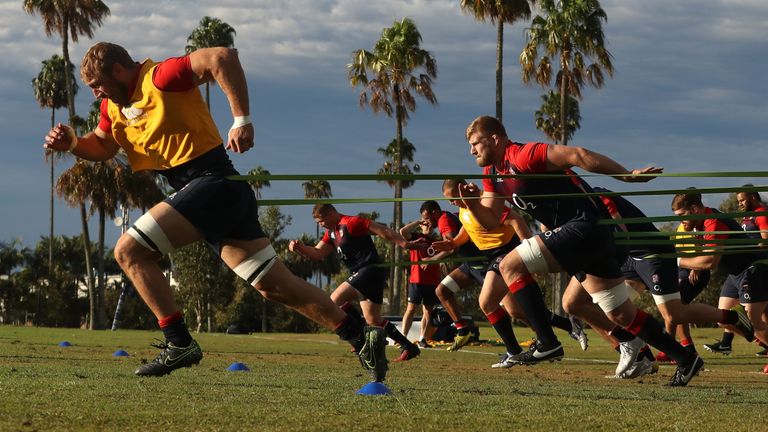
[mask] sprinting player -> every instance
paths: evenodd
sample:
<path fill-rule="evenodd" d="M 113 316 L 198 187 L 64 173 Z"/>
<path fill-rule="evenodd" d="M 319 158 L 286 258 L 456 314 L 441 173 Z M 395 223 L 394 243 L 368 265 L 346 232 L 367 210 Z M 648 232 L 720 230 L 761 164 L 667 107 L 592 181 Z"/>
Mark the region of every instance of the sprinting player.
<path fill-rule="evenodd" d="M 323 236 L 314 247 L 305 245 L 300 240 L 290 240 L 289 250 L 311 260 L 319 261 L 336 251 L 352 275 L 331 293 L 331 300 L 345 311 L 353 315 L 358 313 L 351 302 L 359 300 L 364 319 L 369 325 L 383 328 L 387 336 L 396 342 L 402 349 L 401 355 L 395 361 L 411 360 L 420 354 L 420 349 L 403 335 L 390 321 L 383 319 L 381 312 L 383 293 L 388 275 L 388 269 L 379 265 L 381 261 L 371 236 L 376 235 L 387 241 L 407 249 L 422 247 L 424 242 L 408 242 L 398 233 L 381 224 L 359 216 L 351 216 L 340 214 L 332 204 L 316 204 L 312 211 L 312 216 L 317 223 L 326 230 Z"/>
<path fill-rule="evenodd" d="M 435 292 L 440 302 L 453 321 L 454 326 L 457 332 L 452 343 L 446 350 L 451 351 L 456 351 L 467 345 L 471 341 L 470 323 L 462 317 L 461 311 L 455 296 L 460 290 L 475 284 L 482 287 L 483 281 L 483 271 L 486 265 L 481 262 L 467 261 L 452 269 L 449 273 L 438 285 Z M 458 234 L 461 227 L 461 223 L 456 215 L 447 211 L 443 211 L 438 203 L 432 199 L 422 203 L 420 209 L 421 219 L 428 223 L 428 227 L 437 229 L 442 240 L 451 240 Z M 480 252 L 473 243 L 467 242 L 458 249 L 458 256 L 464 258 L 480 257 Z M 439 260 L 448 256 L 449 252 L 441 252 L 427 260 Z"/>
<path fill-rule="evenodd" d="M 491 116 L 482 116 L 472 121 L 466 132 L 471 154 L 487 175 L 528 174 L 561 174 L 555 177 L 532 178 L 526 177 L 501 177 L 483 180 L 483 192 L 472 183 L 459 189 L 466 205 L 484 227 L 491 229 L 498 226 L 505 200 L 525 211 L 552 230 L 525 240 L 501 261 L 500 269 L 505 282 L 524 311 L 538 339 L 530 350 L 513 357 L 515 363 L 532 364 L 563 357 L 563 348 L 552 330 L 540 292 L 532 274 L 564 271 L 578 276 L 587 291 L 611 320 L 658 349 L 665 351 L 677 361 L 677 369 L 669 385 L 685 387 L 704 365 L 699 356 L 685 349 L 664 331 L 660 323 L 642 310 L 638 310 L 629 298 L 615 250 L 611 228 L 597 223 L 601 219 L 610 217 L 603 203 L 591 197 L 550 198 L 542 195 L 555 194 L 577 195 L 591 190 L 588 184 L 569 170 L 576 166 L 591 172 L 620 175 L 619 181 L 649 181 L 653 177 L 644 175 L 662 172 L 660 168 L 652 167 L 630 171 L 608 157 L 582 148 L 535 143 L 521 144 L 510 141 L 501 122 Z"/>
<path fill-rule="evenodd" d="M 386 375 L 385 338 L 381 329 L 368 329 L 343 312 L 320 290 L 292 274 L 278 258 L 258 222 L 257 203 L 252 189 L 244 182 L 229 180 L 228 176 L 237 174 L 225 150 L 241 153 L 253 147 L 254 130 L 250 120 L 247 84 L 236 50 L 224 48 L 200 49 L 188 55 L 156 62 L 149 59 L 136 63 L 122 46 L 100 41 L 89 49 L 82 62 L 81 77 L 97 98 L 102 98 L 99 124 L 95 130 L 78 138 L 71 127 L 59 123 L 45 137 L 45 148 L 70 152 L 83 159 L 101 161 L 113 158 L 121 148 L 126 152 L 132 171 L 152 170 L 162 175 L 177 192 L 145 213 L 118 241 L 114 251 L 116 260 L 157 319 L 166 340 L 157 346 L 161 351 L 155 359 L 138 367 L 135 372 L 138 376 L 162 376 L 182 367 L 188 367 L 201 361 L 203 351 L 190 334 L 174 298 L 174 293 L 157 263 L 163 255 L 193 242 L 204 240 L 214 245 L 224 263 L 267 298 L 286 305 L 336 333 L 354 347 L 364 367 L 372 371 L 376 381 L 382 381 Z M 225 147 L 197 86 L 210 80 L 218 83 L 228 100 L 234 120 Z"/>
<path fill-rule="evenodd" d="M 410 249 L 410 258 L 411 262 L 408 291 L 408 303 L 402 319 L 402 333 L 407 336 L 410 330 L 417 307 L 422 304 L 422 316 L 418 346 L 422 348 L 432 348 L 427 341 L 434 329 L 430 325 L 432 310 L 439 302 L 434 290 L 441 280 L 441 272 L 439 264 L 417 264 L 422 260 L 435 254 L 434 248 L 429 248 Z M 420 219 L 404 225 L 400 230 L 400 234 L 406 239 L 413 241 L 424 241 L 428 247 L 435 240 L 431 235 L 431 230 L 428 223 Z"/>
<path fill-rule="evenodd" d="M 463 224 L 455 239 L 433 243 L 437 250 L 450 251 L 458 248 L 468 241 L 472 241 L 480 251 L 487 265 L 479 298 L 479 306 L 504 343 L 506 350 L 500 361 L 492 365 L 493 368 L 508 368 L 516 364 L 510 359 L 523 352 L 514 334 L 510 315 L 523 319 L 525 315 L 508 291 L 497 266 L 504 256 L 520 244 L 520 238 L 529 238 L 531 233 L 524 219 L 514 210 L 507 208 L 502 215 L 502 224 L 493 229 L 489 230 L 480 225 L 461 200 L 459 194 L 459 188 L 467 183 L 462 179 L 446 179 L 443 184 L 443 196 L 459 208 L 459 218 Z M 552 324 L 567 331 L 573 339 L 577 340 L 583 350 L 587 350 L 588 340 L 581 323 L 575 318 L 568 319 L 547 311 L 551 317 Z M 499 306 L 504 302 L 504 307 Z"/>
<path fill-rule="evenodd" d="M 742 220 L 742 228 L 748 232 L 748 237 L 765 240 L 768 239 L 768 216 L 761 215 L 759 216 L 745 216 Z M 749 191 L 747 192 L 739 192 L 736 196 L 740 211 L 759 212 L 757 211 L 766 212 L 766 207 L 758 192 Z M 768 345 L 758 340 L 757 342 L 763 349 L 755 354 L 760 357 L 768 356 Z M 760 242 L 761 247 L 768 246 L 767 242 Z M 743 186 L 746 187 L 754 187 L 750 183 Z"/>
<path fill-rule="evenodd" d="M 676 251 L 672 244 L 660 244 L 650 241 L 644 244 L 634 244 L 629 247 L 629 254 L 622 266 L 622 270 L 627 284 L 639 292 L 647 290 L 651 295 L 666 324 L 667 330 L 670 334 L 674 334 L 676 328 L 683 347 L 696 352 L 692 338 L 687 328 L 688 323 L 708 324 L 717 323 L 734 329 L 750 338 L 753 331 L 748 318 L 739 312 L 727 309 L 718 309 L 704 303 L 691 303 L 692 298 L 688 292 L 687 303 L 682 300 L 678 275 L 678 269 L 674 258 L 664 258 L 648 257 L 649 255 L 672 254 Z M 635 218 L 646 218 L 645 214 L 626 199 L 620 196 L 609 196 L 605 195 L 601 197 L 612 218 L 616 219 Z M 659 232 L 653 223 L 646 222 L 618 225 L 622 231 L 635 232 Z M 597 192 L 612 192 L 601 188 L 593 188 Z M 657 360 L 662 361 L 657 355 Z"/>
<path fill-rule="evenodd" d="M 712 217 L 704 220 L 682 220 L 688 231 L 695 229 L 702 233 L 704 240 L 713 241 L 702 246 L 708 254 L 689 258 L 685 257 L 680 258 L 679 265 L 685 268 L 703 270 L 709 270 L 720 267 L 731 276 L 735 286 L 738 287 L 740 304 L 744 305 L 746 312 L 754 328 L 754 336 L 764 343 L 768 343 L 768 322 L 766 322 L 765 313 L 768 306 L 768 265 L 760 262 L 768 257 L 768 252 L 755 248 L 747 249 L 737 254 L 720 254 L 717 250 L 706 248 L 717 246 L 717 240 L 726 239 L 748 239 L 747 233 L 730 234 L 714 233 L 720 231 L 741 231 L 739 226 L 733 219 Z M 686 217 L 692 215 L 715 215 L 720 212 L 703 205 L 700 194 L 694 193 L 676 194 L 671 203 L 672 210 L 676 216 Z M 760 240 L 755 239 L 755 246 L 760 245 Z"/>
<path fill-rule="evenodd" d="M 768 218 L 765 216 L 745 216 L 742 220 L 741 226 L 749 238 L 760 239 L 764 239 L 768 238 Z M 722 287 L 718 303 L 718 307 L 723 308 L 730 308 L 739 306 L 739 296 L 738 287 L 733 276 L 729 275 Z M 736 197 L 739 210 L 744 212 L 751 211 L 765 211 L 765 207 L 758 192 L 737 192 Z M 734 334 L 725 327 L 721 339 L 711 344 L 705 344 L 704 347 L 711 352 L 729 355 L 732 351 L 732 342 Z M 764 349 L 755 354 L 759 357 L 768 355 L 768 347 L 758 340 L 757 342 Z M 744 187 L 753 187 L 750 183 Z"/>

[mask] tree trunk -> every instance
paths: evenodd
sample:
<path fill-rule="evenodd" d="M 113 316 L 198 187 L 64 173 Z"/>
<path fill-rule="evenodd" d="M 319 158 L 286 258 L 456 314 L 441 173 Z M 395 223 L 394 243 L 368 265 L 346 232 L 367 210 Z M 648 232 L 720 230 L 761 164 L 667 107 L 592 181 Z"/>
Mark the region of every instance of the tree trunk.
<path fill-rule="evenodd" d="M 390 304 L 390 310 L 392 314 L 397 314 L 401 307 L 401 289 L 403 272 L 401 267 L 395 266 L 392 281 L 392 296 Z M 403 129 L 402 123 L 404 107 L 399 103 L 396 108 L 397 140 L 397 150 L 395 156 L 395 174 L 401 174 L 402 170 L 402 151 Z M 395 182 L 394 224 L 394 230 L 397 232 L 401 228 L 403 220 L 402 213 L 402 202 L 398 199 L 402 198 L 402 181 L 398 178 Z M 401 249 L 399 245 L 394 245 L 394 262 L 398 262 L 401 255 Z M 397 95 L 399 91 L 399 86 L 395 85 L 395 94 Z"/>
<path fill-rule="evenodd" d="M 502 84 L 503 80 L 503 38 L 504 32 L 503 21 L 499 19 L 497 27 L 497 50 L 496 73 L 496 118 L 501 122 L 503 122 L 502 116 L 503 104 L 503 97 L 502 99 L 503 88 Z"/>
<path fill-rule="evenodd" d="M 61 34 L 62 40 L 62 52 L 65 63 L 65 80 L 67 97 L 67 101 L 69 120 L 69 124 L 72 125 L 76 115 L 74 99 L 74 92 L 72 78 L 69 72 L 71 63 L 68 50 L 68 43 L 69 35 L 68 31 L 70 18 L 66 13 L 63 18 L 62 26 L 63 30 Z"/>
<path fill-rule="evenodd" d="M 88 220 L 85 203 L 80 203 L 80 210 L 82 229 L 83 247 L 85 256 L 86 274 L 86 281 L 89 297 L 89 321 L 88 328 L 92 330 L 95 329 L 96 311 L 96 305 L 93 269 L 91 259 L 90 240 L 88 224 Z"/>
<path fill-rule="evenodd" d="M 568 119 L 566 118 L 567 114 L 566 104 L 568 96 L 568 89 L 569 75 L 567 71 L 563 71 L 563 78 L 561 81 L 561 85 L 560 94 L 561 98 L 560 105 L 560 119 L 561 139 L 560 141 L 562 145 L 567 145 L 567 129 Z"/>
<path fill-rule="evenodd" d="M 106 313 L 104 300 L 106 289 L 105 260 L 105 212 L 100 209 L 99 214 L 98 250 L 97 262 L 98 280 L 96 288 L 96 329 L 104 329 L 106 326 Z"/>
<path fill-rule="evenodd" d="M 49 276 L 49 280 L 52 280 L 53 268 L 53 252 L 54 230 L 54 215 L 55 189 L 54 168 L 55 164 L 54 159 L 55 154 L 53 150 L 46 150 L 50 159 L 50 206 L 49 235 L 48 268 Z M 52 109 L 51 116 L 51 130 L 55 125 L 55 109 Z"/>

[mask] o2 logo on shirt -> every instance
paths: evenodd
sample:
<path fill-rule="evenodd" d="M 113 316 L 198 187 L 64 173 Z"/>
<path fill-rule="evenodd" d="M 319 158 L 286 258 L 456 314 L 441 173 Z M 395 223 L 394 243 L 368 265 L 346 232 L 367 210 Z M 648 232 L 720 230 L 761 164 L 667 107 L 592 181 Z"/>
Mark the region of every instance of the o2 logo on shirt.
<path fill-rule="evenodd" d="M 126 117 L 128 125 L 133 125 L 141 119 L 147 117 L 143 110 L 135 107 L 131 105 L 131 106 L 121 108 L 121 113 Z"/>
<path fill-rule="evenodd" d="M 337 253 L 342 260 L 342 261 L 346 261 L 347 259 L 347 258 L 342 249 L 339 245 L 336 249 Z"/>
<path fill-rule="evenodd" d="M 526 201 L 518 195 L 514 193 L 513 192 L 511 202 L 518 208 L 522 210 L 531 210 L 536 209 L 537 206 L 534 204 Z"/>

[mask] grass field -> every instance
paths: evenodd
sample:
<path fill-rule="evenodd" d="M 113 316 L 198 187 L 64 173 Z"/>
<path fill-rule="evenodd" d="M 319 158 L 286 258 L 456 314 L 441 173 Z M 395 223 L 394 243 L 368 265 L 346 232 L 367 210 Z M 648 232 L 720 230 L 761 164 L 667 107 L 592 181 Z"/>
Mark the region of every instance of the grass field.
<path fill-rule="evenodd" d="M 613 373 L 617 355 L 591 332 L 590 350 L 582 352 L 575 342 L 560 333 L 567 355 L 562 362 L 501 370 L 489 368 L 502 348 L 494 346 L 470 346 L 457 353 L 431 348 L 413 361 L 391 364 L 387 385 L 393 390 L 393 396 L 359 396 L 355 392 L 369 380 L 354 356 L 333 335 L 264 334 L 247 335 L 196 334 L 206 356 L 199 367 L 180 370 L 164 378 L 140 379 L 132 375 L 141 358 L 153 359 L 157 351 L 148 345 L 160 332 L 120 331 L 116 332 L 0 326 L 0 431 L 99 430 L 234 430 L 333 431 L 356 430 L 379 431 L 427 430 L 452 431 L 756 431 L 768 430 L 768 375 L 759 372 L 767 361 L 754 356 L 758 346 L 737 339 L 733 356 L 725 357 L 702 351 L 706 364 L 702 373 L 686 388 L 665 388 L 674 367 L 662 365 L 658 374 L 631 382 L 604 378 Z M 716 329 L 693 330 L 699 345 L 720 335 Z M 244 362 L 252 372 L 226 372 L 232 362 Z M 125 349 L 131 357 L 113 357 L 114 350 Z M 517 329 L 521 341 L 531 335 L 526 329 Z M 58 343 L 65 340 L 73 346 L 60 349 Z M 491 338 L 491 330 L 484 328 L 481 337 Z M 398 352 L 391 346 L 387 354 L 393 359 Z"/>

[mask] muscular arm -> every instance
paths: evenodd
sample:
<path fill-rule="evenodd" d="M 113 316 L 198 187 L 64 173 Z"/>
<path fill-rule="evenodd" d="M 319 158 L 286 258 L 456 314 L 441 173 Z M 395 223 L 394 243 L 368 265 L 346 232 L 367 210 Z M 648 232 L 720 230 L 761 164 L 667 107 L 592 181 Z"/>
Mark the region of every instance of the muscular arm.
<path fill-rule="evenodd" d="M 321 240 L 313 247 L 304 244 L 297 240 L 292 240 L 289 244 L 289 250 L 290 250 L 308 259 L 315 261 L 319 261 L 331 254 L 334 250 L 333 246 Z"/>
<path fill-rule="evenodd" d="M 397 245 L 403 248 L 406 248 L 408 243 L 401 234 L 383 225 L 376 222 L 371 222 L 369 228 L 370 233 L 379 236 L 387 241 Z"/>
<path fill-rule="evenodd" d="M 72 151 L 73 154 L 81 158 L 92 161 L 104 161 L 110 159 L 115 156 L 119 149 L 119 145 L 108 135 L 96 127 L 94 131 L 89 133 L 82 137 L 77 137 L 77 145 Z M 50 130 L 45 139 L 44 148 L 62 151 L 66 151 L 70 147 L 72 128 L 68 126 L 60 123 Z"/>
<path fill-rule="evenodd" d="M 688 258 L 686 257 L 680 258 L 679 263 L 679 267 L 686 268 L 694 270 L 714 270 L 720 262 L 721 256 L 719 255 L 706 255 L 704 256 L 700 256 Z"/>
<path fill-rule="evenodd" d="M 650 176 L 635 177 L 636 174 L 650 174 L 661 173 L 664 169 L 655 167 L 647 167 L 642 169 L 628 170 L 620 164 L 607 156 L 579 147 L 575 147 L 556 145 L 549 145 L 547 152 L 547 166 L 548 170 L 562 170 L 574 167 L 578 167 L 590 172 L 602 174 L 626 174 L 616 179 L 627 182 L 646 182 L 654 178 Z"/>
<path fill-rule="evenodd" d="M 219 48 L 206 48 L 195 51 L 189 54 L 190 65 L 194 74 L 193 82 L 197 85 L 214 80 L 218 83 L 228 100 L 233 117 L 241 117 L 250 115 L 247 83 L 236 49 Z M 232 149 L 236 152 L 243 152 L 253 147 L 254 128 L 250 123 L 230 130 L 226 147 Z"/>
<path fill-rule="evenodd" d="M 422 220 L 418 219 L 420 220 L 415 220 L 401 227 L 399 231 L 401 235 L 405 238 L 407 238 L 411 233 L 411 232 L 422 224 Z"/>

